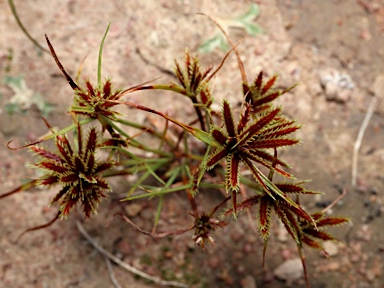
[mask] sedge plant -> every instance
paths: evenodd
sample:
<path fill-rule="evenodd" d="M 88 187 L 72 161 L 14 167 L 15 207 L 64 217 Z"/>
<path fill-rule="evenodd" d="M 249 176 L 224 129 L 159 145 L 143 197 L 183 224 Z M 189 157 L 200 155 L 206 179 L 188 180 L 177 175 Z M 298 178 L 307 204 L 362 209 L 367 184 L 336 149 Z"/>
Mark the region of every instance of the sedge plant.
<path fill-rule="evenodd" d="M 280 148 L 293 146 L 300 142 L 294 135 L 301 125 L 284 114 L 283 107 L 275 104 L 275 100 L 290 91 L 294 86 L 284 90 L 275 89 L 276 76 L 266 79 L 262 71 L 255 74 L 253 81 L 249 82 L 237 48 L 222 29 L 224 35 L 232 47 L 217 68 L 202 68 L 198 58 L 186 50 L 184 62 L 175 61 L 174 74 L 176 81 L 168 83 L 145 83 L 129 88 L 115 89 L 112 80 L 102 80 L 102 53 L 109 26 L 102 39 L 99 52 L 97 82 L 76 83 L 64 68 L 47 35 L 46 40 L 50 52 L 73 92 L 73 102 L 67 110 L 73 124 L 55 131 L 45 122 L 51 133 L 36 142 L 18 148 L 8 142 L 8 148 L 14 150 L 28 148 L 36 157 L 33 166 L 41 172 L 39 177 L 31 180 L 0 196 L 4 198 L 33 188 L 55 186 L 57 193 L 52 198 L 50 205 L 58 205 L 57 214 L 50 222 L 30 229 L 24 232 L 45 228 L 62 218 L 68 217 L 75 208 L 80 205 L 86 220 L 97 214 L 99 202 L 108 197 L 113 191 L 108 182 L 108 178 L 129 175 L 137 175 L 122 201 L 133 201 L 137 199 L 160 197 L 159 210 L 168 193 L 184 195 L 190 206 L 190 213 L 194 219 L 185 229 L 158 233 L 145 231 L 138 227 L 125 215 L 120 216 L 141 232 L 152 237 L 160 238 L 192 231 L 193 241 L 204 249 L 214 242 L 214 232 L 230 222 L 241 223 L 235 220 L 245 211 L 250 211 L 255 217 L 260 234 L 264 242 L 264 257 L 271 231 L 273 215 L 277 215 L 296 244 L 303 262 L 307 287 L 308 282 L 303 253 L 303 245 L 323 251 L 323 241 L 335 239 L 323 229 L 348 222 L 347 218 L 327 216 L 324 211 L 309 213 L 300 205 L 299 195 L 313 195 L 317 193 L 306 189 L 303 182 L 287 171 L 290 166 L 279 154 Z M 187 123 L 182 119 L 175 119 L 160 111 L 124 100 L 126 95 L 147 90 L 165 90 L 188 99 L 195 112 L 195 119 Z M 220 113 L 211 108 L 215 98 L 211 82 L 231 53 L 236 53 L 241 79 L 240 86 L 243 92 L 238 98 L 242 101 L 240 111 L 234 109 L 228 100 L 222 100 Z M 162 130 L 135 122 L 130 116 L 115 111 L 120 104 L 147 113 L 155 114 L 166 120 Z M 210 211 L 203 211 L 194 197 L 199 193 L 202 197 L 212 189 L 223 189 L 227 196 L 217 203 L 212 203 Z M 181 131 L 177 137 L 169 137 L 168 122 L 179 126 Z M 149 145 L 141 140 L 140 134 L 147 134 L 157 141 L 157 145 Z M 45 148 L 42 143 L 53 140 L 55 149 Z M 239 192 L 241 186 L 246 188 L 248 197 L 244 199 Z M 125 127 L 137 129 L 137 133 L 129 134 Z M 160 214 L 156 212 L 156 223 Z"/>

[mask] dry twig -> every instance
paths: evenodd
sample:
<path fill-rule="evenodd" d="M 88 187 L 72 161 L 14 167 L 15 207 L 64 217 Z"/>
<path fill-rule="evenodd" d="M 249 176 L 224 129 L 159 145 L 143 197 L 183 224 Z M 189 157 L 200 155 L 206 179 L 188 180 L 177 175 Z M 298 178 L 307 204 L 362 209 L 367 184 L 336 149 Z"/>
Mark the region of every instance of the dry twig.
<path fill-rule="evenodd" d="M 180 282 L 172 281 L 166 281 L 156 277 L 147 274 L 128 264 L 122 261 L 118 258 L 107 251 L 98 244 L 95 241 L 85 230 L 81 223 L 77 221 L 76 224 L 79 231 L 88 242 L 100 253 L 106 257 L 126 270 L 145 279 L 149 280 L 159 285 L 165 286 L 169 286 L 186 288 L 189 286 Z"/>
<path fill-rule="evenodd" d="M 106 256 L 104 256 L 104 259 L 106 263 L 110 278 L 112 283 L 115 288 L 121 288 L 121 287 L 115 276 L 112 265 L 110 259 Z"/>
<path fill-rule="evenodd" d="M 356 184 L 358 160 L 358 153 L 361 146 L 362 141 L 365 131 L 372 116 L 376 107 L 378 101 L 377 97 L 373 97 L 370 103 L 366 113 L 365 117 L 358 133 L 358 136 L 355 143 L 354 147 L 352 163 L 352 178 L 351 182 L 352 186 L 355 186 Z"/>

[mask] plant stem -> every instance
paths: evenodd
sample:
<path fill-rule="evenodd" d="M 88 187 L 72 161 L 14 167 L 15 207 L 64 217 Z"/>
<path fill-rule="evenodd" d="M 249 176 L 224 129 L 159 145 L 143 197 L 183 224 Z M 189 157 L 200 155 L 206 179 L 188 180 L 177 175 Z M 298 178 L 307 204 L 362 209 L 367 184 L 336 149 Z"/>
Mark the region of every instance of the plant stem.
<path fill-rule="evenodd" d="M 147 127 L 143 125 L 129 121 L 119 118 L 116 121 L 116 122 L 135 128 L 139 129 L 148 133 L 160 139 L 165 141 L 172 149 L 173 147 L 174 149 L 175 145 L 171 139 L 171 138 L 166 135 L 163 134 L 165 133 L 160 133 L 149 127 Z"/>
<path fill-rule="evenodd" d="M 123 130 L 119 127 L 113 122 L 109 119 L 108 118 L 101 115 L 100 116 L 104 121 L 110 125 L 114 130 L 118 131 L 118 132 L 129 140 L 129 144 L 135 147 L 145 151 L 155 153 L 155 154 L 161 156 L 170 157 L 173 155 L 170 153 L 159 150 L 151 148 L 140 142 L 134 139 L 130 136 Z"/>
<path fill-rule="evenodd" d="M 102 90 L 101 89 L 101 73 L 102 59 L 102 55 L 105 39 L 109 30 L 111 23 L 110 21 L 109 23 L 106 30 L 101 42 L 99 51 L 98 60 L 98 70 L 97 79 L 98 89 Z"/>

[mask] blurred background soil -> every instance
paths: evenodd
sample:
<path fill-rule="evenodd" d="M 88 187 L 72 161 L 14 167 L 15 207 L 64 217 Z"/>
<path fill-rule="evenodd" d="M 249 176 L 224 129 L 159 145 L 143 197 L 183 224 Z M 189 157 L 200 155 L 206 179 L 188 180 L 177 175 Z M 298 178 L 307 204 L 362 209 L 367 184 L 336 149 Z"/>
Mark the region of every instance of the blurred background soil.
<path fill-rule="evenodd" d="M 383 202 L 384 198 L 384 101 L 379 102 L 366 130 L 359 153 L 357 186 L 351 187 L 351 172 L 353 149 L 360 128 L 372 98 L 382 99 L 384 87 L 384 0 L 378 0 L 263 0 L 258 1 L 148 0 L 19 1 L 14 0 L 20 18 L 31 34 L 45 47 L 44 34 L 48 35 L 67 72 L 74 78 L 83 59 L 82 78 L 96 82 L 98 47 L 108 23 L 112 22 L 103 53 L 103 77 L 110 77 L 116 88 L 133 86 L 162 76 L 162 82 L 170 77 L 143 59 L 167 69 L 173 70 L 174 59 L 183 60 L 185 47 L 196 55 L 198 47 L 217 31 L 209 18 L 196 14 L 200 12 L 223 19 L 232 18 L 246 12 L 252 2 L 259 5 L 260 15 L 254 22 L 263 29 L 263 33 L 253 37 L 238 29 L 229 29 L 230 35 L 236 41 L 244 39 L 238 47 L 249 78 L 254 78 L 262 68 L 267 76 L 279 74 L 278 87 L 285 88 L 299 82 L 297 87 L 279 101 L 284 105 L 284 112 L 305 125 L 298 133 L 303 143 L 283 152 L 283 157 L 294 166 L 291 172 L 301 179 L 313 179 L 306 187 L 326 194 L 303 202 L 308 212 L 324 208 L 345 189 L 349 192 L 332 210 L 333 215 L 350 217 L 352 224 L 331 230 L 342 242 L 330 243 L 327 248 L 331 257 L 327 260 L 316 251 L 305 250 L 311 287 L 382 287 L 384 258 Z M 84 223 L 84 227 L 99 244 L 122 260 L 152 275 L 185 283 L 193 287 L 304 287 L 303 277 L 295 278 L 295 273 L 300 276 L 300 265 L 289 264 L 290 269 L 280 266 L 298 257 L 295 245 L 276 221 L 269 244 L 265 268 L 260 267 L 263 245 L 258 234 L 253 232 L 245 215 L 214 234 L 216 244 L 205 252 L 194 246 L 191 233 L 156 241 L 141 234 L 120 219 L 115 219 L 106 227 L 112 214 L 127 210 L 136 224 L 148 231 L 152 227 L 157 201 L 118 202 L 118 197 L 125 194 L 124 181 L 113 181 L 114 195 L 100 205 L 99 215 Z M 77 230 L 75 221 L 82 218 L 75 213 L 45 230 L 28 233 L 16 245 L 12 242 L 25 229 L 47 222 L 55 215 L 57 207 L 47 207 L 55 191 L 35 190 L 0 200 L 0 287 L 113 287 L 104 258 L 93 249 Z M 47 112 L 47 119 L 52 126 L 64 128 L 72 120 L 66 111 L 72 101 L 72 92 L 50 55 L 39 51 L 19 29 L 6 0 L 0 0 L 0 135 L 0 181 L 3 193 L 17 186 L 27 176 L 34 176 L 34 171 L 24 165 L 34 161 L 27 151 L 10 151 L 6 142 L 13 140 L 12 146 L 19 146 L 48 132 L 41 118 L 41 112 Z M 214 81 L 216 104 L 225 98 L 235 104 L 241 101 L 241 80 L 234 55 L 231 55 Z M 185 110 L 189 103 L 170 93 L 140 93 L 130 95 L 130 100 L 159 110 L 181 119 L 194 111 Z M 182 195 L 174 194 L 167 198 L 159 226 L 163 232 L 191 226 L 192 218 L 183 214 L 189 207 Z M 114 264 L 113 268 L 120 287 L 156 287 L 152 283 L 136 277 Z M 200 54 L 201 66 L 218 65 L 226 53 L 216 49 L 208 54 Z M 15 92 L 6 80 L 16 76 L 25 81 L 24 88 Z M 139 121 L 148 121 L 147 115 L 123 108 L 122 112 Z M 26 111 L 9 114 L 9 109 L 19 106 Z"/>

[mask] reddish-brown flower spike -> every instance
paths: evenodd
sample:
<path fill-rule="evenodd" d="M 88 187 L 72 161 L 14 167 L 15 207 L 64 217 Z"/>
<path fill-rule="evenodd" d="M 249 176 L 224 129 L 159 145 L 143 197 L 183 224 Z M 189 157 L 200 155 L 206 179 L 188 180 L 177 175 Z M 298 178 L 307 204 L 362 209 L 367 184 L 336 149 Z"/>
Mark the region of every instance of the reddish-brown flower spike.
<path fill-rule="evenodd" d="M 278 167 L 272 167 L 272 162 L 287 167 L 288 165 L 276 157 L 267 152 L 266 149 L 275 149 L 282 146 L 290 146 L 296 144 L 299 140 L 288 138 L 288 135 L 299 128 L 294 121 L 288 120 L 279 116 L 281 108 L 275 108 L 268 111 L 258 118 L 250 118 L 250 105 L 245 105 L 244 113 L 240 113 L 239 121 L 236 126 L 231 108 L 228 101 L 224 100 L 223 102 L 221 119 L 223 119 L 225 131 L 217 127 L 211 127 L 211 136 L 218 144 L 216 150 L 212 152 L 207 159 L 205 165 L 207 169 L 211 169 L 223 159 L 226 158 L 225 188 L 227 192 L 239 191 L 239 180 L 240 164 L 243 163 L 250 171 L 254 178 L 273 199 L 274 197 L 270 192 L 264 176 L 254 165 L 255 162 L 275 171 L 285 177 L 292 178 L 292 176 Z M 236 197 L 232 197 L 234 213 L 237 207 L 236 202 Z M 298 210 L 296 213 L 302 212 Z"/>
<path fill-rule="evenodd" d="M 209 170 L 214 168 L 219 162 L 227 156 L 227 152 L 225 148 L 221 148 L 223 149 L 218 149 L 211 154 L 208 158 L 205 164 L 206 168 L 207 169 Z"/>
<path fill-rule="evenodd" d="M 265 166 L 266 167 L 270 167 L 268 163 L 272 163 L 274 156 L 269 153 L 263 150 L 258 150 L 252 149 L 254 150 L 248 151 L 251 156 L 249 156 L 249 160 L 250 159 Z M 283 161 L 279 158 L 277 158 L 276 163 L 278 165 L 288 168 L 290 167 L 287 163 Z"/>
<path fill-rule="evenodd" d="M 112 86 L 111 82 L 109 79 L 100 87 L 95 87 L 87 80 L 85 84 L 85 88 L 80 87 L 76 84 L 65 70 L 48 38 L 45 34 L 49 48 L 54 59 L 59 68 L 74 91 L 75 96 L 74 103 L 70 109 L 70 112 L 77 114 L 85 115 L 94 118 L 100 118 L 101 115 L 113 121 L 119 113 L 110 109 L 112 107 L 119 104 L 109 100 L 119 100 L 124 94 L 123 92 L 129 91 L 130 89 L 123 91 L 119 90 L 112 92 L 111 86 Z"/>
<path fill-rule="evenodd" d="M 250 119 L 250 115 L 251 107 L 248 103 L 245 103 L 245 110 L 243 114 L 242 113 L 238 124 L 237 131 L 238 133 L 242 133 L 244 128 L 245 128 L 248 123 Z"/>
<path fill-rule="evenodd" d="M 243 137 L 240 137 L 242 143 L 244 143 L 248 141 L 248 140 L 253 141 L 253 139 L 257 137 L 259 132 L 263 129 L 266 129 L 268 126 L 276 117 L 281 110 L 280 108 L 275 108 L 265 115 L 259 119 L 254 123 L 251 125 L 242 133 Z"/>
<path fill-rule="evenodd" d="M 60 162 L 61 160 L 61 158 L 57 155 L 40 147 L 36 146 L 32 146 L 30 149 L 38 155 L 44 158 L 46 158 L 56 162 Z"/>
<path fill-rule="evenodd" d="M 226 191 L 238 191 L 239 187 L 239 169 L 240 159 L 235 153 L 231 153 L 227 155 L 227 170 L 229 170 L 225 173 L 229 176 L 227 178 L 226 176 L 226 181 L 225 185 Z"/>
<path fill-rule="evenodd" d="M 108 95 L 115 94 L 110 91 L 112 91 L 111 89 L 112 85 L 110 80 L 107 80 L 105 84 L 104 83 L 103 92 L 104 98 L 110 96 Z M 109 96 L 106 96 L 107 95 Z"/>
<path fill-rule="evenodd" d="M 258 214 L 258 227 L 261 235 L 264 240 L 268 239 L 270 233 L 270 229 L 272 218 L 272 211 L 274 211 L 284 225 L 286 229 L 293 239 L 299 244 L 303 242 L 300 237 L 305 234 L 307 238 L 314 238 L 317 236 L 322 239 L 330 238 L 322 231 L 317 234 L 317 229 L 313 224 L 314 220 L 317 224 L 322 219 L 322 215 L 313 214 L 313 219 L 298 205 L 295 207 L 285 200 L 290 197 L 286 193 L 305 194 L 313 194 L 317 192 L 308 191 L 302 187 L 303 182 L 297 182 L 293 183 L 288 183 L 274 184 L 279 189 L 283 196 L 278 195 L 272 191 L 259 191 L 259 194 L 243 201 L 235 206 L 240 213 L 250 209 L 254 206 L 258 206 L 257 210 Z M 236 210 L 232 208 L 225 212 L 223 216 L 228 216 Z"/>
<path fill-rule="evenodd" d="M 250 145 L 249 143 L 249 148 L 256 149 L 269 148 L 273 148 L 285 146 L 291 146 L 296 144 L 300 141 L 296 139 L 274 139 L 258 140 L 254 139 Z"/>
<path fill-rule="evenodd" d="M 64 135 L 56 137 L 56 145 L 60 154 L 53 153 L 37 146 L 32 146 L 30 149 L 43 159 L 34 165 L 45 172 L 45 176 L 38 180 L 41 185 L 61 184 L 62 188 L 50 203 L 52 204 L 61 200 L 59 217 L 64 217 L 69 213 L 72 207 L 80 203 L 83 207 L 83 210 L 86 218 L 90 217 L 91 213 L 96 213 L 96 209 L 101 197 L 105 197 L 110 190 L 109 186 L 100 174 L 113 166 L 113 163 L 109 161 L 96 161 L 95 155 L 97 144 L 97 133 L 94 127 L 91 128 L 85 143 L 83 144 L 81 126 L 78 125 L 77 137 L 78 151 L 74 152 L 69 143 L 68 138 Z"/>
<path fill-rule="evenodd" d="M 319 192 L 309 191 L 302 187 L 302 184 L 306 183 L 304 182 L 299 182 L 295 183 L 277 183 L 275 184 L 280 190 L 285 192 L 285 193 L 304 194 L 322 194 Z M 313 219 L 317 220 L 313 217 L 313 215 L 312 214 Z"/>
<path fill-rule="evenodd" d="M 231 109 L 228 101 L 224 100 L 223 103 L 223 112 L 222 114 L 226 129 L 229 137 L 235 137 L 237 136 L 236 133 L 234 121 Z"/>
<path fill-rule="evenodd" d="M 216 128 L 213 128 L 211 132 L 212 137 L 219 143 L 223 146 L 225 146 L 227 142 L 227 138 L 228 138 L 222 131 Z"/>
<path fill-rule="evenodd" d="M 323 218 L 317 221 L 316 222 L 317 227 L 330 226 L 336 226 L 342 224 L 348 223 L 349 221 L 349 219 L 341 217 L 326 217 L 328 218 Z"/>
<path fill-rule="evenodd" d="M 262 197 L 259 202 L 259 230 L 261 235 L 264 240 L 267 240 L 269 236 L 270 232 L 271 223 L 272 215 L 272 207 L 270 202 L 272 199 L 268 197 Z"/>
<path fill-rule="evenodd" d="M 97 138 L 97 133 L 95 129 L 93 129 L 95 128 L 91 129 L 89 133 L 88 138 L 87 144 L 85 148 L 85 152 L 84 159 L 87 159 L 89 155 L 90 156 L 93 156 L 94 159 L 95 148 L 96 150 Z"/>
<path fill-rule="evenodd" d="M 261 198 L 261 195 L 258 195 L 254 196 L 245 200 L 238 204 L 236 208 L 237 212 L 244 212 L 248 210 L 252 207 L 258 204 Z M 230 208 L 225 211 L 222 216 L 225 217 L 227 217 L 234 214 L 234 208 Z"/>
<path fill-rule="evenodd" d="M 322 230 L 326 226 L 336 226 L 342 224 L 348 223 L 349 219 L 341 217 L 326 217 L 324 212 L 320 212 L 311 215 L 315 222 L 316 227 L 311 223 L 303 219 L 299 223 L 301 227 L 300 241 L 306 244 L 312 248 L 324 250 L 322 242 L 331 240 L 335 240 L 335 238 Z"/>
<path fill-rule="evenodd" d="M 208 85 L 209 84 L 203 84 L 200 90 L 200 94 L 201 102 L 205 107 L 209 107 L 211 106 L 213 102 L 210 89 Z"/>
<path fill-rule="evenodd" d="M 297 245 L 304 269 L 305 278 L 308 288 L 309 286 L 308 281 L 308 277 L 306 271 L 306 267 L 304 258 L 302 252 L 302 247 L 304 243 L 309 247 L 315 249 L 321 250 L 327 256 L 327 252 L 324 250 L 323 241 L 337 240 L 333 236 L 323 231 L 324 226 L 330 226 L 337 225 L 349 222 L 349 220 L 345 218 L 331 217 L 325 217 L 325 211 L 323 211 L 312 214 L 312 220 L 314 220 L 315 224 L 312 222 L 305 219 L 300 219 L 299 223 L 300 227 L 299 234 L 298 233 L 299 239 L 298 245 Z"/>
<path fill-rule="evenodd" d="M 304 229 L 303 232 L 309 236 L 311 236 L 318 239 L 325 241 L 330 240 L 334 240 L 334 237 L 333 237 L 329 234 L 325 232 L 319 230 L 309 229 Z"/>
<path fill-rule="evenodd" d="M 252 85 L 247 85 L 243 88 L 245 93 L 246 102 L 251 103 L 253 108 L 253 112 L 256 113 L 269 109 L 271 106 L 272 101 L 273 101 L 282 95 L 286 93 L 295 87 L 295 86 L 290 87 L 282 91 L 278 90 L 273 90 L 272 88 L 276 81 L 277 77 L 276 75 L 271 78 L 267 81 L 265 85 L 263 85 L 263 72 L 261 71 L 257 77 Z"/>
<path fill-rule="evenodd" d="M 277 78 L 276 74 L 275 76 L 274 76 L 269 80 L 268 81 L 265 85 L 261 90 L 261 94 L 263 95 L 272 87 L 274 83 Z"/>
<path fill-rule="evenodd" d="M 115 120 L 119 113 L 111 109 L 114 106 L 118 105 L 118 103 L 112 101 L 118 100 L 124 95 L 123 91 L 119 90 L 112 92 L 112 85 L 110 80 L 108 79 L 102 86 L 101 88 L 95 87 L 88 81 L 86 81 L 86 89 L 79 88 L 79 89 L 75 91 L 75 99 L 70 111 L 76 114 L 86 115 L 93 118 L 100 118 L 101 115 L 111 120 Z"/>
<path fill-rule="evenodd" d="M 283 222 L 284 226 L 293 239 L 298 243 L 300 242 L 299 238 L 300 228 L 297 217 L 298 215 L 293 212 L 283 203 L 282 206 L 279 202 L 275 202 L 274 204 L 274 208 L 280 220 Z"/>
<path fill-rule="evenodd" d="M 210 71 L 211 73 L 212 68 L 209 68 L 204 72 L 201 71 L 200 65 L 197 57 L 191 57 L 187 49 L 185 52 L 185 68 L 183 71 L 178 63 L 179 62 L 175 61 L 175 74 L 178 79 L 180 84 L 185 90 L 185 94 L 193 97 L 197 97 L 201 91 L 204 91 L 204 95 L 200 97 L 202 101 L 207 103 L 212 100 L 208 100 L 207 97 L 210 97 L 210 93 L 207 93 L 208 83 L 208 78 Z"/>
<path fill-rule="evenodd" d="M 255 88 L 261 91 L 262 85 L 263 75 L 263 71 L 260 71 L 256 79 L 255 80 L 255 85 L 254 83 Z"/>
<path fill-rule="evenodd" d="M 310 248 L 322 250 L 324 249 L 322 245 L 317 241 L 305 235 L 302 235 L 300 239 L 302 243 L 303 243 L 309 246 Z"/>
<path fill-rule="evenodd" d="M 48 161 L 42 161 L 35 165 L 38 167 L 44 170 L 45 170 L 60 174 L 63 173 L 67 171 L 67 169 L 61 165 L 61 163 L 52 162 L 51 163 L 49 159 Z"/>

